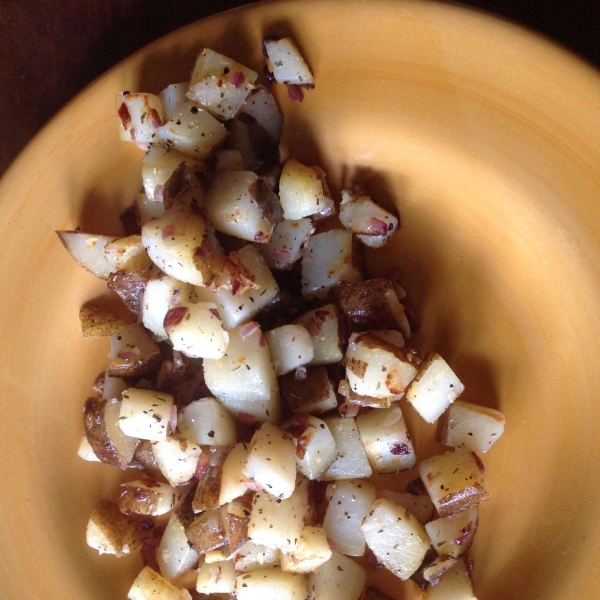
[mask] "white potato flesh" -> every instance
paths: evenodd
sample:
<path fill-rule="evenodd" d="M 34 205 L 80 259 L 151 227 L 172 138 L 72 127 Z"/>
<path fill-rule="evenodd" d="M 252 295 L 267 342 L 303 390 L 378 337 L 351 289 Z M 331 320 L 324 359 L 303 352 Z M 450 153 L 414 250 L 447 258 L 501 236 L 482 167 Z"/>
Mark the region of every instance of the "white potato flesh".
<path fill-rule="evenodd" d="M 152 263 L 142 243 L 139 234 L 117 239 L 105 246 L 104 251 L 108 261 L 112 266 L 112 272 L 117 272 L 123 270 L 145 270 L 149 268 Z"/>
<path fill-rule="evenodd" d="M 105 374 L 104 379 L 103 392 L 102 397 L 106 399 L 120 399 L 123 391 L 124 391 L 129 387 L 123 378 L 113 377 Z"/>
<path fill-rule="evenodd" d="M 352 234 L 348 231 L 339 229 L 329 231 L 312 236 L 307 244 L 302 261 L 302 295 L 309 299 L 325 299 L 333 288 L 341 281 L 357 282 L 361 280 L 360 272 L 352 262 Z"/>
<path fill-rule="evenodd" d="M 137 549 L 142 541 L 139 529 L 139 521 L 121 513 L 117 504 L 107 500 L 101 500 L 91 514 L 86 529 L 86 542 L 88 546 L 96 550 L 101 554 L 111 554 L 118 557 L 122 557 Z"/>
<path fill-rule="evenodd" d="M 216 160 L 214 169 L 216 173 L 224 171 L 244 171 L 244 165 L 242 156 L 240 152 L 236 150 L 226 150 L 218 150 L 215 155 Z"/>
<path fill-rule="evenodd" d="M 166 579 L 172 582 L 188 571 L 192 569 L 199 558 L 198 553 L 189 545 L 185 532 L 185 528 L 177 514 L 173 513 L 170 518 L 167 524 L 156 553 L 156 557 L 159 567 L 161 575 Z"/>
<path fill-rule="evenodd" d="M 367 577 L 365 569 L 352 560 L 336 550 L 330 559 L 324 563 L 308 576 L 308 600 L 358 600 L 362 597 L 366 583 Z"/>
<path fill-rule="evenodd" d="M 313 167 L 304 165 L 295 159 L 290 157 L 286 162 L 281 173 L 279 181 L 279 196 L 286 220 L 298 220 L 318 213 L 325 207 L 325 200 L 322 183 L 318 174 Z"/>
<path fill-rule="evenodd" d="M 282 425 L 282 429 L 290 436 L 296 447 L 296 462 L 298 471 L 312 481 L 323 476 L 326 471 L 338 456 L 335 441 L 325 422 L 315 416 L 302 415 L 291 419 Z"/>
<path fill-rule="evenodd" d="M 195 304 L 187 303 L 182 303 L 174 310 L 179 311 L 187 310 L 179 320 L 179 314 L 175 315 L 175 322 L 166 326 L 165 331 L 175 350 L 181 352 L 185 355 L 192 358 L 205 358 L 218 359 L 224 356 L 229 340 L 229 334 L 224 329 L 218 313 L 216 304 L 200 302 Z M 174 314 L 169 311 L 169 315 Z"/>
<path fill-rule="evenodd" d="M 457 400 L 450 407 L 439 419 L 436 440 L 444 445 L 456 448 L 463 448 L 477 452 L 486 453 L 491 447 L 502 435 L 504 431 L 505 421 L 504 415 L 499 411 L 463 401 Z"/>
<path fill-rule="evenodd" d="M 398 219 L 393 215 L 372 201 L 370 197 L 362 195 L 356 195 L 347 190 L 343 190 L 339 216 L 341 224 L 368 246 L 377 248 L 385 245 L 398 227 Z"/>
<path fill-rule="evenodd" d="M 274 225 L 264 214 L 257 201 L 257 194 L 258 176 L 250 171 L 221 171 L 216 174 L 208 193 L 207 202 L 207 208 L 209 219 L 216 230 L 243 239 L 254 242 L 267 242 L 270 238 L 273 231 Z"/>
<path fill-rule="evenodd" d="M 391 473 L 412 468 L 416 465 L 416 456 L 401 409 L 397 405 L 389 408 L 376 408 L 357 416 L 356 423 L 371 466 L 376 473 Z"/>
<path fill-rule="evenodd" d="M 312 74 L 295 43 L 291 38 L 286 37 L 278 40 L 265 40 L 263 44 L 267 54 L 267 65 L 277 82 L 286 84 L 309 85 L 314 84 L 314 79 Z"/>
<path fill-rule="evenodd" d="M 237 549 L 233 557 L 235 569 L 245 573 L 260 570 L 265 568 L 279 566 L 281 558 L 281 551 L 276 548 L 271 548 L 256 544 L 252 541 L 248 541 Z"/>
<path fill-rule="evenodd" d="M 435 353 L 431 353 L 421 366 L 418 373 L 411 384 L 406 393 L 406 399 L 427 423 L 434 423 L 442 414 L 458 397 L 464 390 L 464 386 L 443 358 Z"/>
<path fill-rule="evenodd" d="M 274 141 L 278 142 L 281 136 L 283 122 L 283 118 L 275 99 L 271 92 L 264 88 L 260 88 L 250 95 L 241 109 L 241 112 L 252 116 Z"/>
<path fill-rule="evenodd" d="M 339 317 L 336 307 L 332 304 L 327 305 L 309 312 L 296 319 L 295 323 L 303 325 L 308 331 L 312 338 L 314 353 L 310 366 L 332 364 L 342 361 L 343 355 L 339 327 Z"/>
<path fill-rule="evenodd" d="M 383 564 L 401 579 L 406 580 L 419 568 L 430 545 L 430 541 L 424 528 L 417 518 L 401 507 L 385 499 L 379 499 L 371 507 L 369 513 L 363 521 L 362 528 L 367 544 L 375 555 L 379 563 Z"/>
<path fill-rule="evenodd" d="M 107 434 L 113 445 L 118 455 L 122 458 L 124 463 L 128 464 L 133 458 L 135 451 L 140 440 L 135 436 L 131 436 L 123 432 L 120 426 L 121 422 L 120 418 L 121 414 L 122 401 L 115 399 L 109 399 L 105 406 L 104 417 Z"/>
<path fill-rule="evenodd" d="M 431 457 L 421 462 L 419 466 L 419 474 L 440 516 L 448 516 L 489 500 L 489 495 L 483 486 L 483 465 L 477 455 L 467 450 L 458 450 Z"/>
<path fill-rule="evenodd" d="M 248 450 L 246 444 L 240 443 L 235 445 L 225 459 L 222 471 L 220 492 L 219 499 L 219 505 L 226 504 L 243 495 L 248 491 L 243 481 L 244 477 L 243 472 L 248 456 Z"/>
<path fill-rule="evenodd" d="M 157 130 L 157 138 L 162 142 L 195 159 L 207 159 L 212 150 L 216 147 L 226 138 L 227 130 L 219 121 L 206 110 L 189 101 L 184 101 L 177 107 L 169 120 Z"/>
<path fill-rule="evenodd" d="M 196 591 L 202 594 L 231 594 L 235 592 L 237 574 L 232 561 L 223 561 L 213 562 L 209 563 L 205 562 L 199 567 L 197 576 Z"/>
<path fill-rule="evenodd" d="M 259 423 L 267 421 L 278 422 L 280 409 L 279 398 L 279 389 L 276 376 L 271 361 L 269 351 L 260 328 L 254 328 L 251 332 L 243 325 L 229 331 L 229 343 L 225 356 L 220 359 L 204 359 L 203 364 L 206 385 L 225 407 L 239 418 L 250 418 Z"/>
<path fill-rule="evenodd" d="M 332 552 L 325 530 L 321 527 L 306 526 L 302 531 L 296 550 L 288 553 L 282 553 L 281 560 L 281 568 L 283 572 L 302 573 L 309 574 L 331 558 Z"/>
<path fill-rule="evenodd" d="M 434 549 L 439 556 L 449 556 L 455 558 L 466 554 L 471 545 L 477 529 L 478 523 L 478 508 L 475 506 L 448 517 L 443 517 L 432 521 L 426 524 L 425 527 Z"/>
<path fill-rule="evenodd" d="M 155 600 L 159 598 L 162 600 L 191 600 L 191 596 L 187 590 L 181 590 L 177 588 L 149 567 L 145 567 L 137 577 L 134 582 L 128 593 L 128 600 Z"/>
<path fill-rule="evenodd" d="M 370 507 L 377 498 L 377 492 L 374 486 L 362 480 L 347 480 L 328 485 L 328 494 L 330 498 L 323 524 L 327 537 L 333 541 L 337 550 L 349 556 L 362 556 L 365 551 L 365 538 L 361 528 L 361 523 L 369 512 Z"/>
<path fill-rule="evenodd" d="M 173 396 L 165 393 L 149 390 L 130 388 L 122 393 L 119 421 L 119 426 L 124 434 L 136 438 L 153 441 L 166 440 L 171 410 L 173 404 Z"/>
<path fill-rule="evenodd" d="M 187 98 L 203 106 L 213 115 L 224 120 L 232 119 L 243 104 L 249 94 L 255 87 L 254 83 L 258 77 L 257 73 L 235 61 L 208 48 L 204 48 L 197 57 L 187 93 Z"/>
<path fill-rule="evenodd" d="M 294 220 L 285 220 L 277 224 L 267 244 L 261 244 L 259 250 L 270 268 L 280 270 L 286 270 L 292 268 L 293 264 L 302 257 L 304 249 L 314 231 L 314 226 L 312 220 L 308 218 Z"/>
<path fill-rule="evenodd" d="M 169 484 L 158 482 L 146 479 L 144 480 L 137 480 L 121 484 L 121 490 L 119 500 L 119 507 L 124 514 L 129 514 L 133 513 L 141 515 L 156 516 L 164 515 L 172 510 L 181 499 L 183 493 L 179 488 L 174 488 Z"/>
<path fill-rule="evenodd" d="M 466 560 L 463 559 L 456 562 L 456 564 L 442 575 L 437 584 L 428 586 L 423 596 L 423 600 L 477 600 L 474 594 L 470 575 Z"/>
<path fill-rule="evenodd" d="M 429 496 L 423 495 L 415 495 L 408 493 L 399 492 L 384 490 L 379 490 L 379 496 L 407 509 L 423 524 L 430 521 L 434 514 L 435 508 Z"/>
<path fill-rule="evenodd" d="M 287 573 L 282 572 L 277 566 L 255 571 L 238 576 L 237 581 L 237 600 L 305 600 L 307 591 L 307 584 L 305 576 L 301 574 Z"/>
<path fill-rule="evenodd" d="M 244 269 L 248 271 L 253 281 L 252 288 L 234 293 L 227 287 L 223 287 L 215 292 L 215 297 L 221 317 L 227 329 L 230 329 L 249 321 L 272 300 L 277 293 L 279 288 L 274 278 L 264 260 L 258 251 L 254 246 L 248 245 L 229 255 L 229 260 L 239 261 Z"/>
<path fill-rule="evenodd" d="M 207 552 L 204 556 L 204 561 L 209 564 L 213 563 L 227 560 L 230 553 L 228 547 L 223 546 L 223 547 Z"/>
<path fill-rule="evenodd" d="M 290 498 L 295 488 L 296 480 L 296 473 L 295 446 L 291 439 L 276 426 L 271 423 L 265 423 L 254 434 L 250 443 L 248 459 L 244 468 L 244 475 L 247 480 L 279 499 Z"/>
<path fill-rule="evenodd" d="M 159 217 L 163 215 L 165 210 L 163 203 L 153 201 L 148 198 L 145 192 L 137 195 L 135 199 L 135 206 L 136 206 L 138 222 L 141 227 L 149 221 Z"/>
<path fill-rule="evenodd" d="M 188 87 L 188 81 L 180 83 L 172 84 L 162 90 L 159 95 L 163 103 L 164 111 L 166 120 L 171 119 L 177 107 L 186 99 L 185 95 Z"/>
<path fill-rule="evenodd" d="M 362 478 L 371 476 L 373 472 L 368 460 L 364 446 L 361 440 L 355 420 L 351 418 L 334 417 L 324 420 L 335 440 L 338 457 L 324 474 L 324 480 L 334 480 Z"/>
<path fill-rule="evenodd" d="M 163 102 L 157 95 L 146 93 L 119 93 L 116 98 L 116 106 L 119 119 L 119 132 L 121 140 L 148 145 L 158 142 L 157 130 L 165 121 Z"/>
<path fill-rule="evenodd" d="M 181 411 L 178 418 L 178 428 L 187 439 L 199 445 L 222 446 L 234 446 L 237 442 L 237 436 L 234 419 L 226 408 L 216 398 L 203 398 L 192 402 Z"/>
<path fill-rule="evenodd" d="M 74 260 L 85 269 L 97 277 L 103 279 L 107 280 L 111 272 L 114 270 L 113 265 L 107 258 L 104 252 L 105 246 L 119 238 L 112 236 L 107 236 L 84 233 L 76 231 L 57 231 L 60 240 Z"/>
<path fill-rule="evenodd" d="M 145 224 L 142 228 L 142 241 L 152 261 L 166 274 L 178 280 L 198 286 L 208 286 L 222 270 L 225 260 L 223 252 L 215 238 L 213 230 L 204 218 L 180 202 L 168 210 L 160 217 Z"/>
<path fill-rule="evenodd" d="M 86 436 L 83 434 L 78 450 L 77 455 L 84 460 L 91 462 L 100 462 L 99 458 L 97 457 L 88 441 Z"/>
<path fill-rule="evenodd" d="M 152 442 L 152 446 L 153 452 L 157 465 L 161 472 L 173 487 L 188 483 L 193 477 L 197 467 L 202 451 L 201 447 L 180 435 L 171 435 L 164 440 Z"/>
<path fill-rule="evenodd" d="M 311 337 L 305 327 L 301 325 L 290 324 L 273 329 L 265 333 L 265 337 L 270 350 L 272 361 L 277 375 L 283 375 L 311 362 L 314 356 L 314 349 Z"/>
<path fill-rule="evenodd" d="M 160 363 L 160 350 L 146 329 L 140 323 L 135 323 L 122 329 L 110 338 L 110 361 L 107 367 L 107 373 L 113 376 L 135 376 L 144 374 L 149 370 L 153 370 L 154 366 L 158 367 Z"/>
<path fill-rule="evenodd" d="M 344 361 L 347 379 L 351 389 L 355 394 L 377 398 L 387 398 L 391 401 L 399 398 L 404 392 L 417 373 L 417 368 L 410 362 L 411 358 L 410 353 L 390 342 L 382 339 L 373 332 L 353 333 L 350 337 Z"/>
<path fill-rule="evenodd" d="M 162 275 L 161 277 L 148 281 L 144 290 L 142 305 L 142 321 L 144 326 L 153 333 L 161 341 L 167 339 L 167 334 L 164 327 L 164 319 L 170 309 L 186 301 L 192 290 L 192 286 L 167 275 Z"/>

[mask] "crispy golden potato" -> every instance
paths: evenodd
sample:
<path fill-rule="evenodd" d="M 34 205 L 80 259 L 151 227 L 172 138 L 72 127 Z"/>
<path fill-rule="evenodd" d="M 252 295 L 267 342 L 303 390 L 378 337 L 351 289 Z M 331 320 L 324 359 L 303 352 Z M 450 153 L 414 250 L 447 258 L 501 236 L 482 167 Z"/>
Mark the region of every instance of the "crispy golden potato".
<path fill-rule="evenodd" d="M 109 337 L 115 334 L 128 324 L 122 318 L 110 311 L 97 305 L 89 304 L 80 309 L 79 315 L 82 333 L 85 338 Z"/>

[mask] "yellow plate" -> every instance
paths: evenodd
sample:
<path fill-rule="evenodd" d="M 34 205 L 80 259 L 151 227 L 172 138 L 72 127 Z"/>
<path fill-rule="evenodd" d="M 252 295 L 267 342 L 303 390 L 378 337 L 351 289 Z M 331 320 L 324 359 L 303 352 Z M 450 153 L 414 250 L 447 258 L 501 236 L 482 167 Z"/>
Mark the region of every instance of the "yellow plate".
<path fill-rule="evenodd" d="M 119 143 L 114 112 L 114 93 L 124 89 L 154 91 L 188 77 L 196 51 L 205 44 L 261 70 L 260 39 L 266 34 L 293 34 L 315 72 L 316 87 L 302 104 L 289 102 L 283 89 L 276 92 L 285 116 L 287 146 L 301 160 L 324 166 L 335 188 L 356 168 L 381 200 L 397 202 L 404 228 L 385 250 L 371 258 L 377 269 L 396 264 L 424 325 L 416 340 L 421 349 L 437 348 L 467 385 L 466 397 L 503 410 L 509 422 L 504 436 L 485 458 L 491 501 L 481 508 L 481 524 L 473 549 L 477 595 L 481 599 L 597 599 L 600 595 L 600 476 L 597 469 L 600 452 L 600 318 L 600 79 L 593 69 L 555 45 L 516 26 L 455 6 L 419 2 L 339 0 L 260 4 L 200 21 L 153 43 L 108 72 L 62 110 L 21 155 L 0 183 L 1 366 L 0 471 L 0 594 L 3 600 L 54 598 L 62 600 L 116 600 L 123 598 L 141 563 L 98 556 L 84 544 L 86 519 L 99 497 L 115 497 L 119 474 L 101 464 L 86 464 L 75 455 L 82 431 L 81 407 L 107 357 L 107 341 L 83 341 L 78 328 L 78 309 L 83 302 L 104 293 L 104 284 L 77 267 L 59 243 L 53 230 L 76 227 L 106 233 L 119 232 L 117 215 L 139 189 L 141 153 L 133 144 Z M 421 458 L 430 454 L 432 429 L 408 414 Z M 414 587 L 386 578 L 383 586 L 397 597 L 417 597 Z"/>

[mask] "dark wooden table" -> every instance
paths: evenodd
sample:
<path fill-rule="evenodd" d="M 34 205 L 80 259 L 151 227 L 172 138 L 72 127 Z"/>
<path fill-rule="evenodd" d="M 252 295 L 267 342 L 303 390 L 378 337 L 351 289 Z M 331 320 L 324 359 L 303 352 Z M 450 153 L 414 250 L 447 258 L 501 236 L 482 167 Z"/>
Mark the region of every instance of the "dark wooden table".
<path fill-rule="evenodd" d="M 240 0 L 25 0 L 9 1 L 0 1 L 0 113 L 3 123 L 0 147 L 0 174 L 4 171 L 25 145 L 54 113 L 87 84 L 126 56 L 155 39 L 184 25 L 214 13 L 248 3 Z M 600 65 L 600 5 L 598 0 L 562 0 L 553 4 L 536 0 L 472 0 L 463 3 L 492 11 L 536 29 L 560 42 L 595 64 Z"/>

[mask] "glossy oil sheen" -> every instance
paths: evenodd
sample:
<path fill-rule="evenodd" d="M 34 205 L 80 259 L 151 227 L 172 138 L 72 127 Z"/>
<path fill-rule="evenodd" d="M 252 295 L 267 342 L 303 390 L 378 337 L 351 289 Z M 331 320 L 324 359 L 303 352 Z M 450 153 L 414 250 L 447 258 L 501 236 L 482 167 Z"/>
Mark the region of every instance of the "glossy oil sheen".
<path fill-rule="evenodd" d="M 0 596 L 5 600 L 56 598 L 63 600 L 122 600 L 141 565 L 136 558 L 122 561 L 98 555 L 84 544 L 87 518 L 98 498 L 114 498 L 123 475 L 103 465 L 86 463 L 75 456 L 82 429 L 81 408 L 107 358 L 108 341 L 82 339 L 77 316 L 81 303 L 105 294 L 105 284 L 79 268 L 61 247 L 53 230 L 76 227 L 107 234 L 120 232 L 117 215 L 139 189 L 142 153 L 132 144 L 119 143 L 113 96 L 120 90 L 155 91 L 189 76 L 195 53 L 205 44 L 261 71 L 260 39 L 265 35 L 294 35 L 314 72 L 317 85 L 302 104 L 289 102 L 284 89 L 275 90 L 285 116 L 285 152 L 325 168 L 336 192 L 355 173 L 379 201 L 398 205 L 404 226 L 392 243 L 369 257 L 376 274 L 395 265 L 423 323 L 415 342 L 421 350 L 438 349 L 467 386 L 463 398 L 501 409 L 507 416 L 506 434 L 484 459 L 490 502 L 483 506 L 474 549 L 476 593 L 479 599 L 590 600 L 600 597 L 600 477 L 598 473 L 600 400 L 600 79 L 594 70 L 556 46 L 520 28 L 456 6 L 400 1 L 314 1 L 261 4 L 210 18 L 168 35 L 126 60 L 81 93 L 32 142 L 1 181 L 0 270 L 1 407 L 0 432 Z M 420 460 L 439 450 L 430 441 L 434 431 L 404 407 Z M 415 588 L 376 571 L 384 590 L 397 598 L 418 598 Z M 385 483 L 399 486 L 407 475 Z"/>

